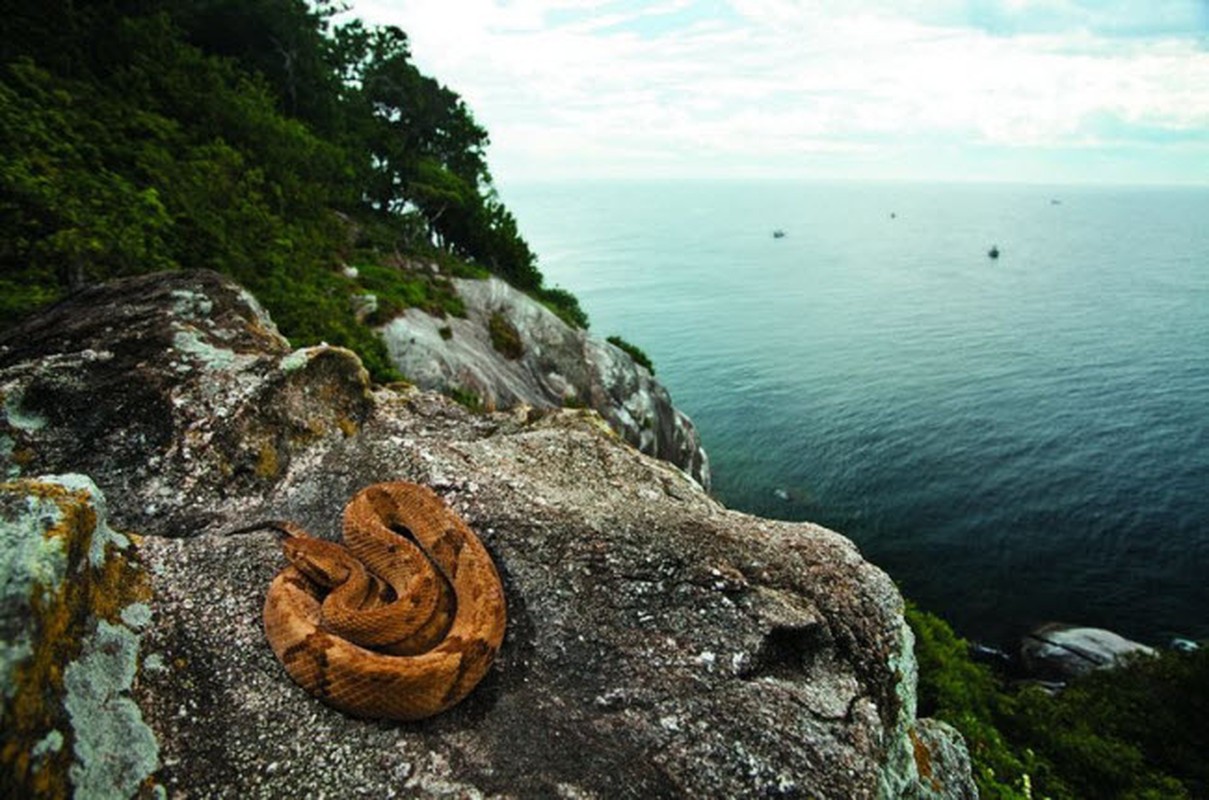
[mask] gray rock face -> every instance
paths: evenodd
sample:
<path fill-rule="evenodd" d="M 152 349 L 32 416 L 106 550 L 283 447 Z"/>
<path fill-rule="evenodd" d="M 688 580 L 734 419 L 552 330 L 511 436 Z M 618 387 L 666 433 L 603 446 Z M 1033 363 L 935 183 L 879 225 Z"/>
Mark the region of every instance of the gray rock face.
<path fill-rule="evenodd" d="M 1123 659 L 1139 655 L 1154 655 L 1155 651 L 1149 647 L 1104 629 L 1050 623 L 1039 627 L 1024 637 L 1021 643 L 1021 657 L 1027 671 L 1033 676 L 1047 680 L 1063 681 L 1079 677 L 1097 669 L 1114 667 Z"/>
<path fill-rule="evenodd" d="M 0 340 L 0 467 L 15 475 L 86 470 L 106 494 L 111 526 L 143 535 L 132 558 L 149 582 L 148 614 L 140 614 L 138 669 L 129 691 L 155 738 L 155 780 L 170 796 L 581 797 L 774 796 L 824 798 L 971 797 L 974 791 L 960 741 L 914 719 L 915 664 L 900 597 L 891 581 L 840 535 L 811 524 L 768 521 L 726 510 L 680 470 L 622 445 L 590 410 L 530 410 L 474 415 L 438 394 L 371 388 L 355 355 L 329 347 L 290 352 L 249 296 L 212 273 L 178 273 L 120 281 L 63 304 Z M 254 520 L 288 519 L 333 538 L 346 500 L 367 484 L 399 478 L 431 485 L 478 532 L 503 577 L 510 621 L 498 661 L 482 684 L 452 711 L 421 723 L 387 724 L 352 719 L 321 705 L 291 682 L 265 642 L 260 620 L 265 589 L 284 561 L 271 533 L 225 534 Z M 25 740 L 40 746 L 51 732 L 29 730 Z M 100 609 L 88 635 L 109 629 Z"/>
<path fill-rule="evenodd" d="M 409 309 L 382 329 L 394 365 L 423 389 L 438 390 L 459 389 L 475 393 L 490 409 L 504 409 L 524 404 L 539 408 L 557 408 L 569 405 L 590 407 L 598 412 L 623 439 L 645 453 L 676 464 L 709 489 L 709 462 L 691 419 L 674 407 L 666 389 L 620 348 L 568 326 L 544 306 L 499 279 L 482 280 L 457 279 L 453 282 L 467 309 L 467 318 L 438 319 L 418 309 Z M 522 350 L 516 358 L 503 354 L 493 342 L 490 329 L 496 314 L 517 333 Z"/>

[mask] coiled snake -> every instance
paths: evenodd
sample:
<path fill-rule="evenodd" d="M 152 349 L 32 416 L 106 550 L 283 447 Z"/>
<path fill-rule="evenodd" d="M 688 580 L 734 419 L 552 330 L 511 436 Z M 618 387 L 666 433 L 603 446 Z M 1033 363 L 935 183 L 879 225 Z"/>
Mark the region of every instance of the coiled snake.
<path fill-rule="evenodd" d="M 273 521 L 242 529 L 274 528 L 285 534 L 281 546 L 290 563 L 270 582 L 263 613 L 265 632 L 273 651 L 293 680 L 323 702 L 358 717 L 417 720 L 442 712 L 463 699 L 486 674 L 502 642 L 506 622 L 505 601 L 500 579 L 489 554 L 466 524 L 431 490 L 409 482 L 373 484 L 357 494 L 344 509 L 342 545 L 313 537 L 293 523 Z"/>

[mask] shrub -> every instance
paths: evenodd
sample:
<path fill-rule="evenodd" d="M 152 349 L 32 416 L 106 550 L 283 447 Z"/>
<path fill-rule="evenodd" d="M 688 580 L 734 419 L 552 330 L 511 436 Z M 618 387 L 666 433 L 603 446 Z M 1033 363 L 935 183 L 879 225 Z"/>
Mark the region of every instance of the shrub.
<path fill-rule="evenodd" d="M 484 404 L 480 396 L 474 392 L 457 386 L 453 386 L 445 389 L 445 394 L 458 403 L 472 412 L 479 413 L 484 410 Z"/>
<path fill-rule="evenodd" d="M 909 606 L 905 614 L 916 636 L 916 654 L 920 669 L 919 706 L 921 716 L 934 716 L 953 724 L 967 739 L 981 797 L 986 798 L 1048 797 L 1057 800 L 1091 798 L 1171 798 L 1205 797 L 1209 791 L 1209 723 L 1209 649 L 1190 654 L 1166 652 L 1155 658 L 1141 658 L 1111 670 L 1098 671 L 1075 682 L 1054 696 L 1033 685 L 1009 689 L 999 677 L 969 659 L 965 644 L 942 619 Z"/>
<path fill-rule="evenodd" d="M 519 332 L 500 310 L 492 313 L 488 323 L 489 333 L 493 347 L 507 359 L 512 360 L 520 358 L 524 352 L 524 346 Z"/>
<path fill-rule="evenodd" d="M 577 298 L 567 290 L 557 288 L 538 288 L 531 293 L 535 298 L 558 316 L 571 327 L 585 330 L 589 329 L 589 318 L 580 306 Z"/>

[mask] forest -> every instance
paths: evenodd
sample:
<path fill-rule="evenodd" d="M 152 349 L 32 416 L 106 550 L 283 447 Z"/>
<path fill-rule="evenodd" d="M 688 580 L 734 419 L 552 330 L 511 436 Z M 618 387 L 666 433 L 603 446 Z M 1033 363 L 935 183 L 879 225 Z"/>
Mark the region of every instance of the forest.
<path fill-rule="evenodd" d="M 342 19 L 340 3 L 297 0 L 106 0 L 86 2 L 6 2 L 0 32 L 0 329 L 85 285 L 115 277 L 166 269 L 207 268 L 227 274 L 257 295 L 295 347 L 323 341 L 355 349 L 377 380 L 397 378 L 371 325 L 403 307 L 418 306 L 437 314 L 460 312 L 447 278 L 493 274 L 539 299 L 571 324 L 586 328 L 588 320 L 570 293 L 544 285 L 535 257 L 496 191 L 485 159 L 489 136 L 457 93 L 415 67 L 404 31 Z M 355 297 L 369 293 L 378 299 L 377 317 L 361 318 L 355 312 Z M 437 269 L 408 269 L 418 261 Z"/>

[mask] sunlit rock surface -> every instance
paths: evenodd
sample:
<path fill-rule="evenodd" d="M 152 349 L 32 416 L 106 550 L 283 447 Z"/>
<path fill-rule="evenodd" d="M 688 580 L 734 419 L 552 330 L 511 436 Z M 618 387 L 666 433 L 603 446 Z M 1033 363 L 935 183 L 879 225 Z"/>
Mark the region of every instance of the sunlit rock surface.
<path fill-rule="evenodd" d="M 422 388 L 434 390 L 457 389 L 475 394 L 490 409 L 504 409 L 524 404 L 539 408 L 588 407 L 598 412 L 623 439 L 645 453 L 674 463 L 709 488 L 709 463 L 691 419 L 674 407 L 666 388 L 619 347 L 571 327 L 538 302 L 493 277 L 487 280 L 458 279 L 453 282 L 466 307 L 467 317 L 435 317 L 419 309 L 409 309 L 382 329 L 392 360 L 402 373 Z M 493 317 L 511 328 L 519 340 L 519 349 L 503 352 L 491 333 Z"/>

